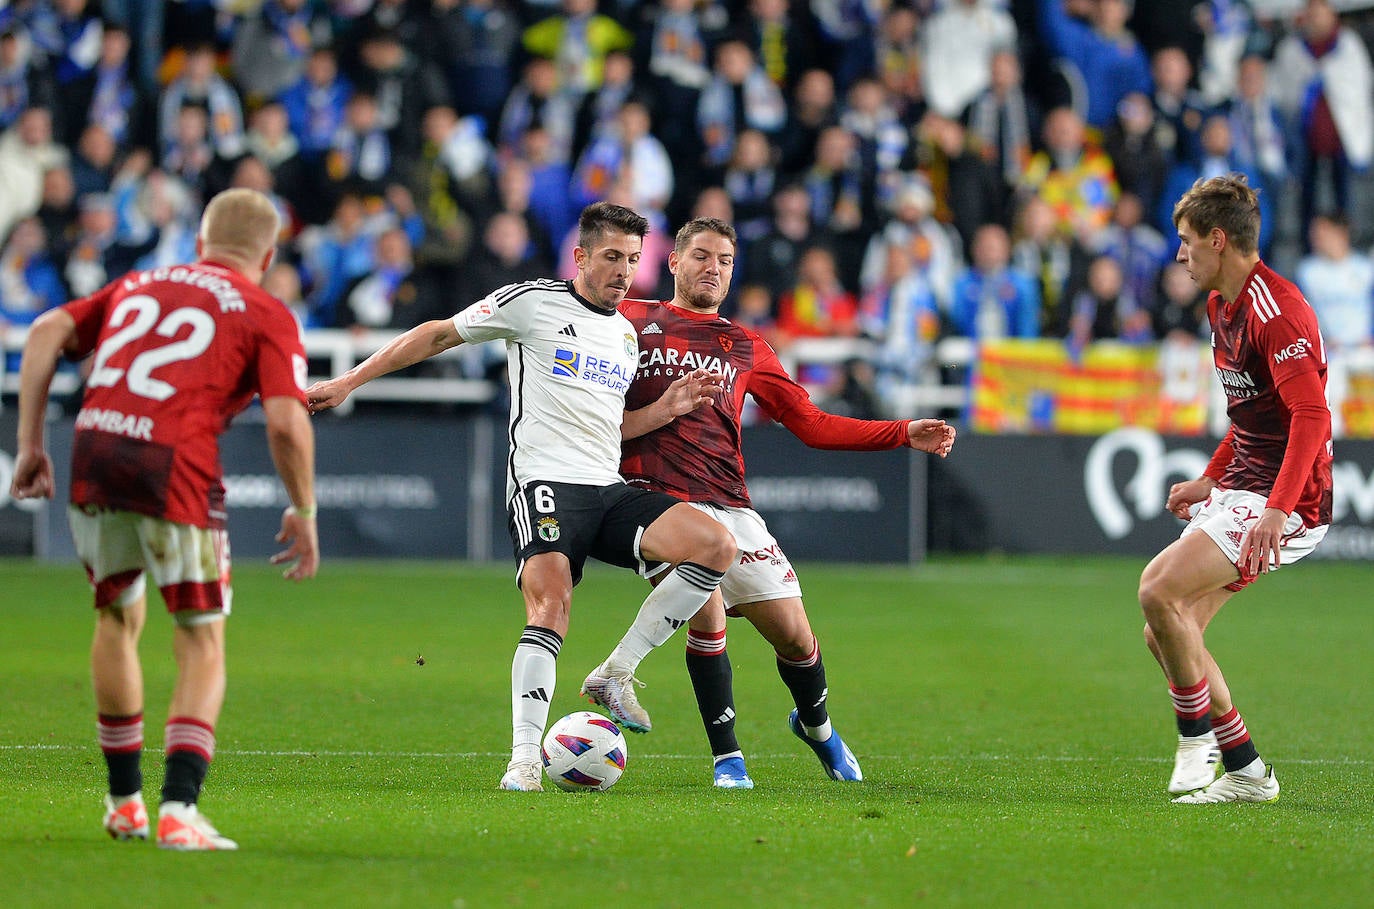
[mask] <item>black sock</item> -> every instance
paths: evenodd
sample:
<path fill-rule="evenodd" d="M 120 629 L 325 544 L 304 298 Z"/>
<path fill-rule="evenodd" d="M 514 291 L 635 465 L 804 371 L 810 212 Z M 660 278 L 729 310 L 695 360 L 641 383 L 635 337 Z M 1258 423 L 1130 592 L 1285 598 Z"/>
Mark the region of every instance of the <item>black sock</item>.
<path fill-rule="evenodd" d="M 126 752 L 114 753 L 106 752 L 104 756 L 107 764 L 109 793 L 115 797 L 132 795 L 141 791 L 142 785 L 141 760 L 141 752 Z"/>
<path fill-rule="evenodd" d="M 732 668 L 727 654 L 723 649 L 717 654 L 705 655 L 688 651 L 686 655 L 686 663 L 713 757 L 741 750 L 735 734 L 735 712 L 733 703 Z"/>
<path fill-rule="evenodd" d="M 790 691 L 798 711 L 798 718 L 804 726 L 815 727 L 822 726 L 828 719 L 826 704 L 828 692 L 825 672 L 818 646 L 814 646 L 810 657 L 796 662 L 777 656 L 778 673 Z"/>
<path fill-rule="evenodd" d="M 178 750 L 169 753 L 166 758 L 166 767 L 164 783 L 161 792 L 161 802 L 174 801 L 195 804 L 198 800 L 199 793 L 208 770 L 209 762 L 200 754 L 185 750 Z"/>
<path fill-rule="evenodd" d="M 1257 749 L 1253 742 L 1248 739 L 1240 745 L 1233 748 L 1222 750 L 1221 755 L 1224 769 L 1228 772 L 1233 772 L 1241 770 L 1253 763 L 1259 757 Z"/>

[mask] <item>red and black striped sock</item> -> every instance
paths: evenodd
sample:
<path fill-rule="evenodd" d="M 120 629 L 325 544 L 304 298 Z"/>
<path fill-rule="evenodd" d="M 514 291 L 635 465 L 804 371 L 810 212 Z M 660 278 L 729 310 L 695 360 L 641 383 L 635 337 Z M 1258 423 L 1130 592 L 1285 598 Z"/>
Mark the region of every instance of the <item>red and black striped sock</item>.
<path fill-rule="evenodd" d="M 799 660 L 792 660 L 776 654 L 778 673 L 790 691 L 798 711 L 798 718 L 804 726 L 814 728 L 823 726 L 828 720 L 827 702 L 828 692 L 825 671 L 817 642 L 813 639 L 813 645 L 809 655 Z"/>
<path fill-rule="evenodd" d="M 1221 752 L 1223 766 L 1228 773 L 1241 770 L 1258 760 L 1258 751 L 1252 741 L 1245 724 L 1234 705 L 1227 713 L 1211 721 L 1211 727 L 1216 735 Z"/>
<path fill-rule="evenodd" d="M 1211 702 L 1208 682 L 1205 676 L 1200 682 L 1183 688 L 1170 685 L 1170 695 L 1172 700 L 1180 735 L 1187 737 L 1196 737 L 1204 735 L 1212 729 L 1212 725 L 1208 718 Z"/>
<path fill-rule="evenodd" d="M 215 739 L 213 727 L 203 721 L 189 717 L 170 717 L 166 725 L 166 771 L 161 796 L 162 802 L 173 801 L 195 804 L 214 755 Z"/>
<path fill-rule="evenodd" d="M 115 797 L 133 795 L 142 789 L 141 756 L 143 745 L 143 716 L 141 712 L 130 716 L 118 716 L 98 714 L 98 740 L 107 765 L 109 793 Z"/>
<path fill-rule="evenodd" d="M 733 702 L 732 668 L 726 648 L 726 630 L 716 633 L 688 630 L 686 648 L 686 663 L 703 723 L 714 757 L 741 751 L 735 732 L 736 715 Z"/>

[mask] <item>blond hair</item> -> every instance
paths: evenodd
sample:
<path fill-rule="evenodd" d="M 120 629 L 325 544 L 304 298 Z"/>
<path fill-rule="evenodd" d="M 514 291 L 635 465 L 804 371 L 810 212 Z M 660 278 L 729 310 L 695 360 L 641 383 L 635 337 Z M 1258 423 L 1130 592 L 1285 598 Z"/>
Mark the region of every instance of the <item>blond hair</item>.
<path fill-rule="evenodd" d="M 218 255 L 232 258 L 246 264 L 258 265 L 267 252 L 275 247 L 280 225 L 280 217 L 272 201 L 260 191 L 243 188 L 235 188 L 218 193 L 206 206 L 200 224 L 200 235 L 206 255 Z"/>

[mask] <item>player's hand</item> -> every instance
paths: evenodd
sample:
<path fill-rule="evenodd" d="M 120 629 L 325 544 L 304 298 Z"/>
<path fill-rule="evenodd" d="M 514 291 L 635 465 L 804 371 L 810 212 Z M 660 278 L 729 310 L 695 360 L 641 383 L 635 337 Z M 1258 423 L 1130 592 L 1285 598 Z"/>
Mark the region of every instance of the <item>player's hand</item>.
<path fill-rule="evenodd" d="M 1252 577 L 1268 572 L 1271 567 L 1277 568 L 1281 564 L 1280 547 L 1288 515 L 1278 508 L 1266 508 L 1260 517 L 1249 529 L 1241 540 L 1240 551 L 1240 566 L 1243 576 Z"/>
<path fill-rule="evenodd" d="M 294 508 L 288 507 L 283 514 L 281 529 L 274 539 L 279 543 L 290 544 L 287 549 L 270 557 L 271 564 L 288 564 L 283 576 L 290 580 L 301 580 L 313 577 L 318 569 L 319 559 L 318 533 L 315 517 L 301 517 Z"/>
<path fill-rule="evenodd" d="M 343 380 L 339 378 L 334 378 L 313 383 L 306 391 L 306 395 L 309 409 L 311 413 L 318 413 L 335 408 L 345 400 L 350 392 Z"/>
<path fill-rule="evenodd" d="M 46 451 L 34 451 L 20 452 L 16 458 L 10 492 L 11 497 L 17 500 L 31 498 L 53 498 L 54 488 L 53 465 Z"/>
<path fill-rule="evenodd" d="M 1192 517 L 1190 510 L 1192 506 L 1207 499 L 1218 484 L 1209 477 L 1202 477 L 1197 479 L 1174 484 L 1170 488 L 1166 502 L 1166 509 L 1182 520 L 1187 521 Z"/>
<path fill-rule="evenodd" d="M 712 405 L 719 394 L 723 393 L 725 376 L 721 373 L 717 373 L 702 369 L 696 369 L 671 383 L 660 399 L 660 403 L 666 408 L 669 415 L 674 418 L 690 413 L 701 407 Z"/>
<path fill-rule="evenodd" d="M 922 419 L 907 422 L 908 447 L 937 455 L 942 458 L 946 457 L 952 449 L 956 435 L 955 427 L 940 419 Z"/>

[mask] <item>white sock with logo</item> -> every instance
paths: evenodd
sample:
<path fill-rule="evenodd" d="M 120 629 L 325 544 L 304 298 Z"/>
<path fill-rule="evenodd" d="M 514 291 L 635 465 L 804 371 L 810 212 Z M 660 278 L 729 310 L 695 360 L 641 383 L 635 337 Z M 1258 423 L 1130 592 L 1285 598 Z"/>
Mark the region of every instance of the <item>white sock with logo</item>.
<path fill-rule="evenodd" d="M 526 625 L 515 651 L 511 671 L 513 732 L 512 745 L 512 761 L 539 761 L 543 734 L 556 684 L 556 660 L 563 638 L 550 629 Z"/>
<path fill-rule="evenodd" d="M 649 594 L 627 632 L 602 665 L 604 671 L 612 675 L 632 674 L 642 660 L 655 648 L 663 644 L 698 612 L 721 581 L 724 573 L 690 562 L 682 562 Z"/>

